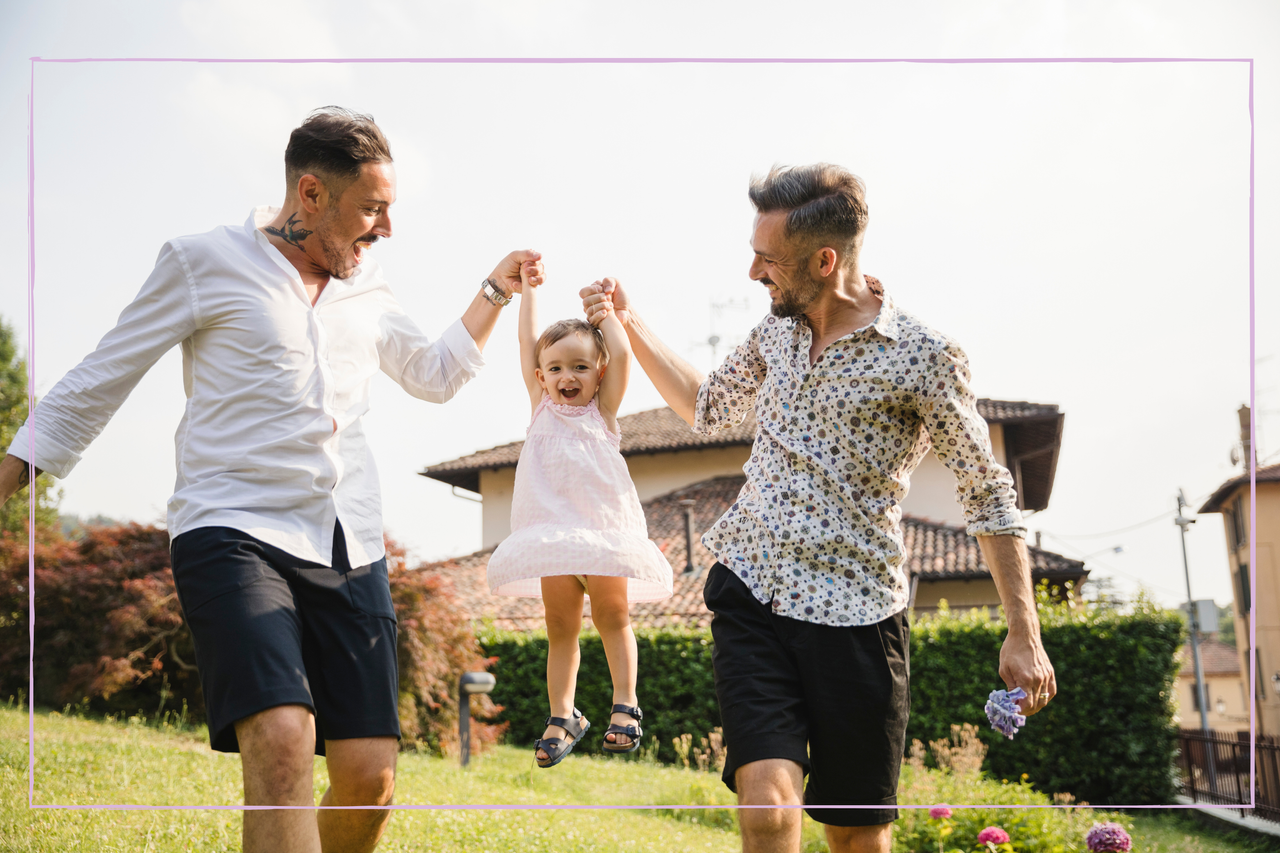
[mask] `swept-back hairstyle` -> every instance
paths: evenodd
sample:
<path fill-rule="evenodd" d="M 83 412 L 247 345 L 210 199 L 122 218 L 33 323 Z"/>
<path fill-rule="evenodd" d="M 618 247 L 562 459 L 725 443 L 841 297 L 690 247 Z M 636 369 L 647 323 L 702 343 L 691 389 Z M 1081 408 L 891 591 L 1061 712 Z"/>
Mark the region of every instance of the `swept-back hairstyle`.
<path fill-rule="evenodd" d="M 600 367 L 608 364 L 609 356 L 603 335 L 600 329 L 581 319 L 563 319 L 553 323 L 544 330 L 535 345 L 535 365 L 540 365 L 540 355 L 545 348 L 572 334 L 581 334 L 590 338 L 594 343 L 599 354 L 598 363 Z"/>
<path fill-rule="evenodd" d="M 338 106 L 326 106 L 313 111 L 300 126 L 292 131 L 285 153 L 287 191 L 292 194 L 300 177 L 305 174 L 315 174 L 335 196 L 339 196 L 358 177 L 362 164 L 372 162 L 391 162 L 392 158 L 388 142 L 370 115 L 361 114 Z"/>
<path fill-rule="evenodd" d="M 774 166 L 765 177 L 753 177 L 749 190 L 749 197 L 757 212 L 788 211 L 784 232 L 787 239 L 808 253 L 815 251 L 825 242 L 843 253 L 845 263 L 853 263 L 858 255 L 869 217 L 865 196 L 865 186 L 859 178 L 840 166 L 824 163 L 802 166 Z"/>

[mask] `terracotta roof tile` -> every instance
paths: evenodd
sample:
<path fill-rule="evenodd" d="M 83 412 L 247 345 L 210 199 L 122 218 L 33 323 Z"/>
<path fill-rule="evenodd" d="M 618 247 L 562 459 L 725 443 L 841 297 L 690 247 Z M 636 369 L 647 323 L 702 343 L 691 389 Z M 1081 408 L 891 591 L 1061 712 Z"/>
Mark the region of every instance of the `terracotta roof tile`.
<path fill-rule="evenodd" d="M 1240 663 L 1236 647 L 1214 639 L 1204 639 L 1199 644 L 1202 668 L 1205 675 L 1231 675 L 1240 673 Z M 1194 664 L 1189 643 L 1183 645 L 1180 650 L 1181 666 L 1179 676 L 1186 678 L 1194 678 Z"/>
<path fill-rule="evenodd" d="M 746 480 L 741 475 L 708 479 L 645 502 L 644 507 L 650 535 L 672 565 L 675 574 L 672 599 L 632 604 L 632 621 L 637 627 L 708 626 L 711 616 L 701 599 L 705 573 L 715 560 L 700 542 L 701 533 L 732 504 Z M 936 524 L 905 516 L 902 522 L 909 570 L 920 572 L 924 580 L 990 577 L 975 539 L 966 535 L 963 527 Z M 452 578 L 461 605 L 477 619 L 491 619 L 498 628 L 526 630 L 542 626 L 542 603 L 537 599 L 490 595 L 484 573 L 491 549 L 465 556 L 422 566 L 424 570 L 439 571 Z M 1034 577 L 1071 578 L 1084 576 L 1083 563 L 1029 546 Z M 694 573 L 687 573 L 685 508 L 680 501 L 693 500 Z"/>

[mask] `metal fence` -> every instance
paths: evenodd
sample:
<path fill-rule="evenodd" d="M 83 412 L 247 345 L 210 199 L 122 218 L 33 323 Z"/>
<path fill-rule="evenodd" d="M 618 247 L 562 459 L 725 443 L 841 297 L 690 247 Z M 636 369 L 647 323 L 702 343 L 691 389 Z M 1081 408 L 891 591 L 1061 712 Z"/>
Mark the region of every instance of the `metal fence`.
<path fill-rule="evenodd" d="M 1224 805 L 1250 802 L 1250 761 L 1248 732 L 1234 733 L 1182 729 L 1180 733 L 1178 762 L 1180 792 L 1194 801 Z M 1256 738 L 1255 761 L 1255 785 L 1252 794 L 1256 808 L 1239 810 L 1244 814 L 1280 823 L 1280 737 L 1261 735 Z"/>

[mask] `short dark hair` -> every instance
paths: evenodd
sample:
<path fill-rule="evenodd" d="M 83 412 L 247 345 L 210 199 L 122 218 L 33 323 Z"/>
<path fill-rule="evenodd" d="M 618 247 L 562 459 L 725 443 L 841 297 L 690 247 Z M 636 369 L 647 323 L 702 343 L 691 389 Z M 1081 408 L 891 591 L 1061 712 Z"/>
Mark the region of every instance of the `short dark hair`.
<path fill-rule="evenodd" d="M 553 323 L 545 329 L 535 344 L 535 365 L 540 365 L 540 355 L 545 348 L 572 334 L 581 334 L 587 336 L 594 342 L 599 355 L 598 366 L 608 365 L 609 355 L 603 334 L 599 328 L 581 319 L 563 319 Z"/>
<path fill-rule="evenodd" d="M 364 163 L 392 161 L 389 144 L 372 117 L 337 106 L 326 106 L 313 111 L 300 126 L 292 131 L 285 153 L 286 178 L 289 192 L 293 192 L 300 177 L 306 174 L 315 174 L 335 196 L 340 196 L 349 184 L 357 178 Z"/>
<path fill-rule="evenodd" d="M 785 223 L 785 237 L 810 253 L 820 248 L 819 243 L 830 242 L 845 254 L 847 263 L 854 261 L 858 255 L 869 217 L 864 184 L 858 177 L 842 167 L 827 162 L 803 166 L 774 166 L 765 177 L 753 177 L 748 195 L 758 213 L 788 211 Z"/>

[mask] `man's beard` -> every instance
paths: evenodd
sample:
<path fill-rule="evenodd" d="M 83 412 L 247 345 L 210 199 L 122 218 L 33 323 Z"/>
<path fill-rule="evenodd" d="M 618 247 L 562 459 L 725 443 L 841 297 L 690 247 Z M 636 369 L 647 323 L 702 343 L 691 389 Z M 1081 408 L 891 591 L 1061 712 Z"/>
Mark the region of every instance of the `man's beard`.
<path fill-rule="evenodd" d="M 771 303 L 771 314 L 780 318 L 794 318 L 802 316 L 806 310 L 821 293 L 824 286 L 823 282 L 811 276 L 805 268 L 797 271 L 797 278 L 784 286 L 774 282 L 778 289 L 778 298 Z"/>
<path fill-rule="evenodd" d="M 359 266 L 353 259 L 349 260 L 346 252 L 334 241 L 329 238 L 330 223 L 338 217 L 327 212 L 317 225 L 316 232 L 324 259 L 325 268 L 331 277 L 340 280 L 345 280 L 349 278 L 358 270 Z M 358 242 L 366 242 L 371 244 L 379 238 L 375 235 L 363 235 Z"/>

